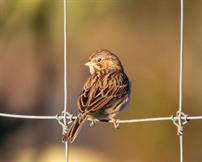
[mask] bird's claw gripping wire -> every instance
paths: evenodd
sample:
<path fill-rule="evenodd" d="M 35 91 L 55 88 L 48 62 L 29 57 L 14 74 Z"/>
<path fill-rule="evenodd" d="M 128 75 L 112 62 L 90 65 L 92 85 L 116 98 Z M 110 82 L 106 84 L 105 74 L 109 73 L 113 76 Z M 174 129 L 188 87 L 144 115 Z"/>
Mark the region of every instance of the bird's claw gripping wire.
<path fill-rule="evenodd" d="M 119 119 L 111 118 L 110 122 L 112 122 L 115 129 L 119 128 L 120 122 L 119 124 Z"/>
<path fill-rule="evenodd" d="M 58 122 L 62 127 L 62 133 L 63 135 L 67 132 L 68 128 L 68 127 L 73 121 L 73 114 L 71 114 L 65 111 L 64 112 L 63 110 L 59 116 L 57 113 L 56 118 Z"/>
<path fill-rule="evenodd" d="M 183 127 L 189 120 L 188 119 L 188 115 L 183 112 L 179 111 L 178 112 L 177 110 L 176 115 L 172 115 L 172 117 L 171 115 L 173 123 L 177 128 L 177 135 L 182 135 L 183 133 Z"/>

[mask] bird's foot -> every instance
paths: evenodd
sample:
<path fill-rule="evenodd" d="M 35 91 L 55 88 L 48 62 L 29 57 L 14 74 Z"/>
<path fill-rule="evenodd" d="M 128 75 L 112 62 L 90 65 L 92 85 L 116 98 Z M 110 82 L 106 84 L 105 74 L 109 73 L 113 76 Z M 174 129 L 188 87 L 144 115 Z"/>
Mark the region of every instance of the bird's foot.
<path fill-rule="evenodd" d="M 120 125 L 118 121 L 118 119 L 112 118 L 111 117 L 110 122 L 114 123 L 113 124 L 115 129 L 119 128 L 119 124 Z"/>
<path fill-rule="evenodd" d="M 91 120 L 90 127 L 93 127 L 96 123 L 96 119 L 92 118 L 89 118 L 90 122 Z"/>

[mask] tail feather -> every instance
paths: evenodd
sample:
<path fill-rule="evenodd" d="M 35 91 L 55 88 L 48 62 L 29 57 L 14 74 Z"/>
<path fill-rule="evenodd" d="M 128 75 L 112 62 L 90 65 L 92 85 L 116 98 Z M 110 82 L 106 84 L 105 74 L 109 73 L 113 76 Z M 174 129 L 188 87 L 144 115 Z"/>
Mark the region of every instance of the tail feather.
<path fill-rule="evenodd" d="M 63 137 L 63 141 L 67 141 L 71 143 L 73 143 L 77 136 L 80 130 L 87 118 L 87 115 L 86 114 L 82 114 L 80 113 L 77 117 L 77 118 L 70 127 L 67 132 Z"/>

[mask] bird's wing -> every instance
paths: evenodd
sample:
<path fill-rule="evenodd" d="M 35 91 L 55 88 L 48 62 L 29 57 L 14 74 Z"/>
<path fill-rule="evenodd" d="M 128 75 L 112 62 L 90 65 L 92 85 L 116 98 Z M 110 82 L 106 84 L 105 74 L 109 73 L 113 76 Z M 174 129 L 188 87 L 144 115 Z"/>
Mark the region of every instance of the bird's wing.
<path fill-rule="evenodd" d="M 98 76 L 93 76 L 87 80 L 81 93 L 79 97 L 78 98 L 78 105 L 80 112 L 91 113 L 95 112 L 103 108 L 106 108 L 113 104 L 116 104 L 115 101 L 117 102 L 121 101 L 124 97 L 128 95 L 130 90 L 129 83 L 127 76 L 122 72 L 114 72 L 106 75 L 102 77 Z"/>

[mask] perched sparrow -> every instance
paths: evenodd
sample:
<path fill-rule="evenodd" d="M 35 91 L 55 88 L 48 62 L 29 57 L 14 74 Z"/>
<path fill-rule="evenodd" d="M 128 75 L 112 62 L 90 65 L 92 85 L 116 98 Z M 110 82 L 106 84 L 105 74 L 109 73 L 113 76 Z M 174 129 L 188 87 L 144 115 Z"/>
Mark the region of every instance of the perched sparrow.
<path fill-rule="evenodd" d="M 127 76 L 124 72 L 123 67 L 119 59 L 116 55 L 105 49 L 98 50 L 90 56 L 89 61 L 85 65 L 89 67 L 91 76 L 88 79 L 84 85 L 77 102 L 79 110 L 79 113 L 76 120 L 73 122 L 68 131 L 63 137 L 63 141 L 67 141 L 71 143 L 74 141 L 80 129 L 86 120 L 88 119 L 92 121 L 90 126 L 93 126 L 97 120 L 100 121 L 111 121 L 116 129 L 119 125 L 114 117 L 122 110 L 127 107 L 130 95 L 130 84 Z"/>

